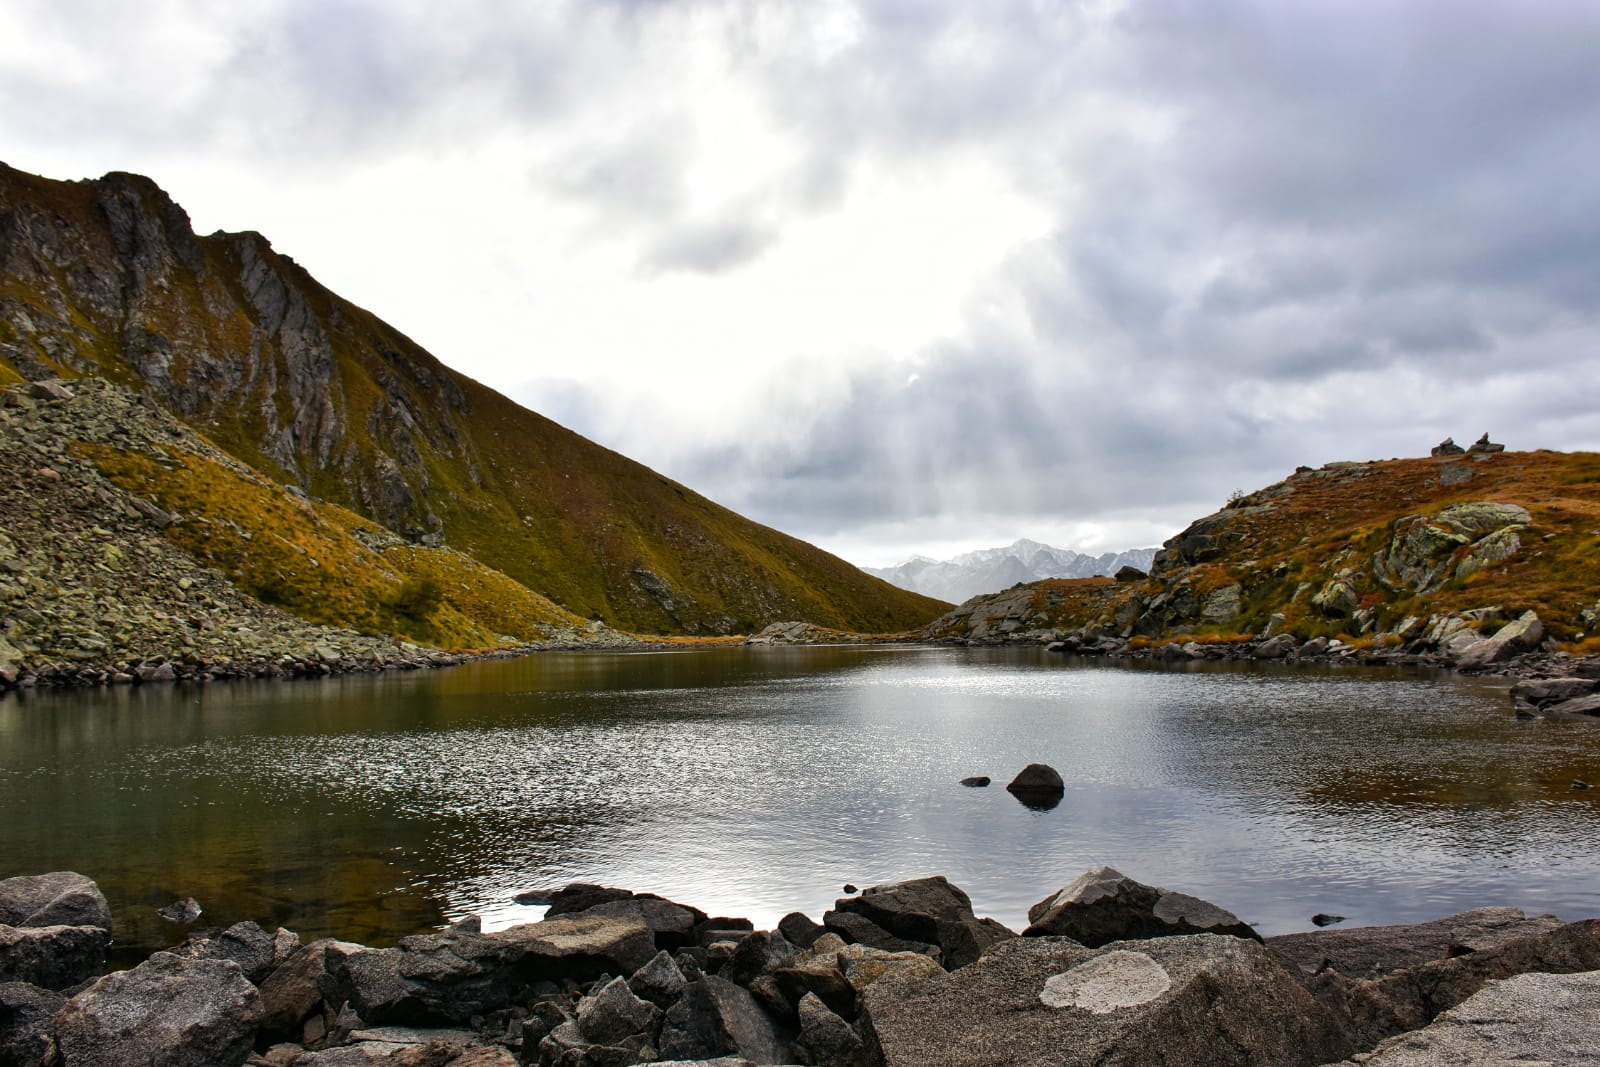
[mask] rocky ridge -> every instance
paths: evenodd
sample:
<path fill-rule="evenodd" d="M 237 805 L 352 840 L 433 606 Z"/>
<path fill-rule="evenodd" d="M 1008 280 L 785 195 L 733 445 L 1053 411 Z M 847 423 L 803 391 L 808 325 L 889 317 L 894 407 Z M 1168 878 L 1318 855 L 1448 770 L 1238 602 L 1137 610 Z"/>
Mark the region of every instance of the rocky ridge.
<path fill-rule="evenodd" d="M 1466 455 L 1466 477 L 1444 469 L 1463 462 L 1453 453 L 1441 459 L 1331 464 L 1318 470 L 1307 469 L 1196 521 L 1164 545 L 1147 574 L 1123 573 L 1117 580 L 1043 581 L 965 602 L 926 629 L 928 638 L 969 643 L 1035 643 L 1084 654 L 1142 655 L 1176 660 L 1217 658 L 1349 660 L 1554 675 L 1586 672 L 1587 641 L 1600 629 L 1600 572 L 1592 567 L 1600 533 L 1600 458 L 1589 454 L 1509 453 L 1480 449 Z"/>
<path fill-rule="evenodd" d="M 487 933 L 474 917 L 379 948 L 238 923 L 223 930 L 192 930 L 187 940 L 128 969 L 102 975 L 110 914 L 92 881 L 70 872 L 0 880 L 0 1066 L 105 1067 L 137 1062 L 155 1067 L 625 1067 L 636 1064 L 804 1064 L 819 1067 L 923 1067 L 1214 1064 L 1434 1063 L 1429 1054 L 1495 1053 L 1504 1062 L 1586 1063 L 1595 1031 L 1587 1012 L 1600 978 L 1600 920 L 1568 923 L 1507 908 L 1481 909 L 1414 926 L 1323 931 L 1263 939 L 1221 907 L 1101 868 L 1048 896 L 1032 909 L 1041 919 L 1022 936 L 974 913 L 966 893 L 937 876 L 877 886 L 839 900 L 821 924 L 794 912 L 769 932 L 654 895 L 586 884 L 524 894 L 549 905 L 543 920 Z M 1094 933 L 1087 941 L 1062 934 L 1063 928 Z"/>
<path fill-rule="evenodd" d="M 313 624 L 245 594 L 228 575 L 191 557 L 169 538 L 176 526 L 208 522 L 206 515 L 179 515 L 119 486 L 100 471 L 82 446 L 103 445 L 119 452 L 149 454 L 172 464 L 177 456 L 201 457 L 306 509 L 311 504 L 270 482 L 212 445 L 155 404 L 103 381 L 84 379 L 70 385 L 53 380 L 0 391 L 0 481 L 13 489 L 0 496 L 0 688 L 311 674 L 457 664 L 462 657 L 398 640 Z M 597 642 L 580 621 L 553 618 L 545 639 L 564 645 Z"/>

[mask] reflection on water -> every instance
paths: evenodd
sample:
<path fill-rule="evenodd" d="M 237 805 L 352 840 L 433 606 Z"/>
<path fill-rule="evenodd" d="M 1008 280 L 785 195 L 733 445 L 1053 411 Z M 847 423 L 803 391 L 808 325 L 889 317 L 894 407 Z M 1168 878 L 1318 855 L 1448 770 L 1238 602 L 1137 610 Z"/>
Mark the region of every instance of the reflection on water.
<path fill-rule="evenodd" d="M 431 673 L 38 695 L 0 702 L 0 876 L 70 867 L 98 879 L 117 911 L 119 943 L 143 949 L 178 936 L 153 917 L 153 906 L 194 894 L 216 924 L 244 918 L 379 944 L 473 911 L 501 924 L 538 914 L 510 902 L 516 891 L 583 879 L 648 890 L 769 925 L 791 907 L 820 915 L 848 881 L 857 885 L 940 872 L 969 890 L 979 911 L 1019 927 L 1029 905 L 1098 863 L 1218 901 L 1271 933 L 1304 928 L 1322 910 L 1365 924 L 1423 919 L 1471 906 L 1505 903 L 1573 918 L 1600 914 L 1597 802 L 1570 782 L 1600 779 L 1600 723 L 1513 721 L 1502 685 L 1370 671 L 1284 668 L 1168 670 L 1071 662 L 1032 650 L 868 649 L 730 649 L 678 654 L 547 655 Z M 1049 762 L 1066 778 L 1066 796 L 1051 810 L 1029 810 L 1002 788 L 1027 762 Z M 967 775 L 991 775 L 991 788 L 960 787 Z"/>

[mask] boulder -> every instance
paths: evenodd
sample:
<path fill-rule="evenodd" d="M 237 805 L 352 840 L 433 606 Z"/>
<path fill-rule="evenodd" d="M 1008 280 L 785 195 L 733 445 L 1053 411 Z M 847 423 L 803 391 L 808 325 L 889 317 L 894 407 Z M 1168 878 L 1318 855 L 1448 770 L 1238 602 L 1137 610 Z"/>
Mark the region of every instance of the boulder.
<path fill-rule="evenodd" d="M 1267 639 L 1257 646 L 1253 654 L 1256 659 L 1282 659 L 1295 652 L 1298 646 L 1298 642 L 1292 634 L 1281 633 Z"/>
<path fill-rule="evenodd" d="M 1131 565 L 1124 565 L 1118 569 L 1114 576 L 1114 580 L 1119 583 L 1131 583 L 1145 580 L 1149 576 L 1146 572 Z"/>
<path fill-rule="evenodd" d="M 1342 1058 L 1353 1050 L 1332 1015 L 1278 967 L 1260 944 L 1236 938 L 1194 935 L 1090 949 L 1061 938 L 1016 939 L 996 946 L 971 967 L 919 981 L 879 981 L 863 996 L 862 1029 L 881 1051 L 884 1067 L 1035 1067 L 1126 1067 L 1183 1064 L 1227 1065 L 1237 1064 L 1312 1065 Z"/>
<path fill-rule="evenodd" d="M 0 925 L 0 982 L 24 982 L 50 989 L 62 989 L 79 984 L 102 972 L 111 935 L 99 926 L 65 926 L 19 927 Z"/>
<path fill-rule="evenodd" d="M 631 917 L 639 919 L 649 928 L 657 948 L 672 949 L 695 943 L 696 937 L 696 926 L 707 918 L 703 912 L 657 897 L 647 896 L 636 896 L 628 899 L 608 901 L 576 912 L 565 912 L 559 914 L 578 914 L 586 916 Z"/>
<path fill-rule="evenodd" d="M 45 1062 L 55 1032 L 54 1017 L 67 998 L 60 994 L 23 982 L 0 982 L 0 1065 L 7 1067 L 34 1067 Z"/>
<path fill-rule="evenodd" d="M 836 954 L 836 963 L 859 1002 L 860 995 L 871 985 L 890 976 L 910 980 L 924 979 L 942 973 L 944 969 L 929 956 L 913 952 L 888 952 L 861 945 L 847 945 Z"/>
<path fill-rule="evenodd" d="M 333 954 L 335 960 L 341 960 L 353 953 L 367 950 L 362 946 L 325 938 L 303 946 L 275 969 L 259 984 L 263 1011 L 260 1026 L 264 1033 L 297 1039 L 302 1032 L 302 1024 L 323 1004 L 322 983 L 329 970 L 329 954 Z"/>
<path fill-rule="evenodd" d="M 1536 707 L 1542 707 L 1600 692 L 1600 679 L 1564 677 L 1519 680 L 1512 686 L 1511 695 L 1514 702 L 1525 702 Z"/>
<path fill-rule="evenodd" d="M 1261 940 L 1252 928 L 1230 912 L 1195 897 L 1140 883 L 1107 866 L 1086 872 L 1057 893 L 1035 904 L 1029 911 L 1030 926 L 1024 931 L 1024 937 L 1065 936 L 1091 948 L 1115 941 L 1206 933 Z"/>
<path fill-rule="evenodd" d="M 1465 454 L 1465 449 L 1455 443 L 1452 437 L 1448 437 L 1430 450 L 1430 455 L 1435 457 Z"/>
<path fill-rule="evenodd" d="M 860 1036 L 848 1022 L 830 1010 L 813 994 L 807 994 L 798 1004 L 799 1044 L 808 1054 L 808 1062 L 823 1067 L 874 1067 L 872 1058 Z"/>
<path fill-rule="evenodd" d="M 1309 976 L 1331 969 L 1351 978 L 1374 978 L 1421 964 L 1498 947 L 1522 938 L 1560 928 L 1564 924 L 1554 916 L 1527 917 L 1519 908 L 1493 907 L 1471 910 L 1440 919 L 1417 924 L 1325 930 L 1274 936 L 1265 941 L 1270 952 L 1290 973 Z"/>
<path fill-rule="evenodd" d="M 943 953 L 939 946 L 925 942 L 909 940 L 897 937 L 862 915 L 846 911 L 832 910 L 824 914 L 824 925 L 826 930 L 837 935 L 849 943 L 869 946 L 886 952 L 907 952 L 924 954 L 942 961 Z"/>
<path fill-rule="evenodd" d="M 724 978 L 747 987 L 757 978 L 771 973 L 777 968 L 784 965 L 796 955 L 798 950 L 778 933 L 762 931 L 753 933 L 740 940 L 732 956 L 718 973 Z"/>
<path fill-rule="evenodd" d="M 816 923 L 803 913 L 793 912 L 783 916 L 778 925 L 778 930 L 790 943 L 801 949 L 808 949 L 825 932 L 825 928 Z"/>
<path fill-rule="evenodd" d="M 1479 641 L 1471 645 L 1456 658 L 1456 668 L 1464 670 L 1481 669 L 1538 647 L 1545 637 L 1544 627 L 1534 611 L 1530 610 L 1497 631 L 1493 636 Z"/>
<path fill-rule="evenodd" d="M 276 953 L 275 939 L 254 922 L 247 921 L 238 923 L 211 937 L 192 938 L 171 951 L 178 956 L 194 959 L 229 959 L 239 964 L 248 980 L 258 985 L 272 968 Z"/>
<path fill-rule="evenodd" d="M 1048 765 L 1036 763 L 1026 766 L 1008 785 L 1006 789 L 1027 806 L 1039 810 L 1050 810 L 1059 804 L 1064 795 L 1064 782 L 1059 773 Z"/>
<path fill-rule="evenodd" d="M 960 780 L 960 785 L 970 788 L 983 788 L 991 785 L 991 779 L 987 776 L 970 776 Z"/>
<path fill-rule="evenodd" d="M 662 1016 L 661 1008 L 649 1001 L 641 999 L 632 992 L 627 981 L 619 977 L 582 999 L 578 1004 L 576 1016 L 577 1029 L 585 1040 L 594 1044 L 614 1045 L 631 1036 L 651 1033 Z"/>
<path fill-rule="evenodd" d="M 669 954 L 663 950 L 658 952 L 647 964 L 634 972 L 628 979 L 628 986 L 634 995 L 665 1009 L 679 998 L 687 984 L 687 980 L 681 969 Z"/>
<path fill-rule="evenodd" d="M 773 976 L 780 990 L 790 1003 L 796 1004 L 808 993 L 814 993 L 833 1011 L 852 1019 L 857 1011 L 855 991 L 840 965 L 839 954 L 847 945 L 837 934 L 828 933 L 819 938 L 809 951 L 802 953 L 783 967 L 775 971 Z"/>
<path fill-rule="evenodd" d="M 1564 1067 L 1595 1064 L 1600 1043 L 1600 973 L 1562 974 L 1527 973 L 1493 983 L 1437 1017 L 1425 1028 L 1387 1039 L 1360 1061 L 1368 1067 L 1434 1067 L 1445 1064 L 1513 1065 Z"/>
<path fill-rule="evenodd" d="M 703 1059 L 734 1054 L 758 1064 L 778 1064 L 790 1062 L 773 1022 L 760 1008 L 747 990 L 716 976 L 705 976 L 689 985 L 680 999 L 667 1012 L 660 1035 L 659 1052 L 664 1059 Z"/>
<path fill-rule="evenodd" d="M 0 880 L 0 924 L 22 927 L 65 926 L 95 926 L 112 933 L 112 919 L 108 903 L 95 882 L 80 874 L 65 871 L 31 876 L 20 876 Z"/>
<path fill-rule="evenodd" d="M 633 899 L 634 895 L 630 890 L 606 887 L 587 883 L 572 883 L 558 890 L 541 894 L 544 899 L 540 900 L 531 897 L 525 901 L 519 896 L 519 902 L 547 904 L 549 909 L 545 916 L 546 920 L 564 914 L 579 913 L 604 903 Z"/>
<path fill-rule="evenodd" d="M 1600 717 L 1600 693 L 1592 695 L 1572 698 L 1545 706 L 1542 710 L 1546 715 L 1559 717 L 1570 716 Z"/>
<path fill-rule="evenodd" d="M 157 952 L 137 967 L 109 975 L 67 1001 L 55 1018 L 61 1067 L 234 1067 L 244 1063 L 249 1055 L 261 1011 L 260 997 L 235 963 L 224 960 L 185 960 L 171 953 Z"/>
<path fill-rule="evenodd" d="M 975 961 L 986 947 L 998 941 L 1017 936 L 995 920 L 977 918 L 973 912 L 969 896 L 942 876 L 933 876 L 866 888 L 858 896 L 838 899 L 835 905 L 836 912 L 858 915 L 897 938 L 939 947 L 944 965 L 953 969 Z"/>

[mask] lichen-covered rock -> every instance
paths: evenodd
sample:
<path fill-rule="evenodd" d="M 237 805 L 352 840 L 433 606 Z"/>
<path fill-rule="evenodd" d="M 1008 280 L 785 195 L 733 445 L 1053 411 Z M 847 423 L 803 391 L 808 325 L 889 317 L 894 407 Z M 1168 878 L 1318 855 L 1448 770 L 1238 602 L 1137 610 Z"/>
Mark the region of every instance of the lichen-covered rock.
<path fill-rule="evenodd" d="M 884 980 L 868 988 L 863 999 L 862 1025 L 881 1051 L 884 1067 L 1091 1067 L 1152 1067 L 1176 1064 L 1243 1065 L 1271 1064 L 1280 1067 L 1325 1063 L 1348 1055 L 1353 1049 L 1333 1016 L 1275 963 L 1260 944 L 1236 938 L 1195 935 L 1089 949 L 1061 938 L 1023 938 L 999 944 L 968 968 L 918 981 Z"/>
<path fill-rule="evenodd" d="M 222 960 L 188 960 L 160 951 L 135 968 L 111 974 L 67 1001 L 57 1016 L 57 1041 L 63 1067 L 239 1067 L 250 1053 L 261 1010 L 259 995 L 234 962 Z"/>

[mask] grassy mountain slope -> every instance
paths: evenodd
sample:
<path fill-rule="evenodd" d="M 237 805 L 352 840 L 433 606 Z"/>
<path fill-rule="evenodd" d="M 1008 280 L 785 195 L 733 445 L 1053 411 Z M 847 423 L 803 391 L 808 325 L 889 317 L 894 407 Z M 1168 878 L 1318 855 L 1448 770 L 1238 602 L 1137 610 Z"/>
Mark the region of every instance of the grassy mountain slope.
<path fill-rule="evenodd" d="M 750 633 L 775 620 L 798 619 L 854 631 L 893 631 L 923 624 L 945 605 L 889 585 L 806 543 L 751 522 L 457 374 L 392 327 L 327 290 L 257 233 L 194 235 L 184 211 L 148 179 L 118 172 L 93 181 L 56 182 L 0 166 L 0 381 L 93 375 L 146 392 L 249 466 L 423 543 L 446 542 L 576 614 L 642 633 Z"/>
<path fill-rule="evenodd" d="M 1592 644 L 1600 625 L 1600 454 L 1539 451 L 1333 464 L 1315 470 L 1302 468 L 1282 482 L 1234 500 L 1219 512 L 1198 520 L 1164 545 L 1146 582 L 1052 581 L 1021 587 L 951 613 L 929 628 L 936 637 L 1056 629 L 1156 640 L 1187 637 L 1218 640 L 1260 633 L 1276 613 L 1279 628 L 1303 638 L 1327 635 L 1397 644 L 1422 634 L 1429 617 L 1479 612 L 1484 625 L 1533 609 L 1557 641 Z"/>

